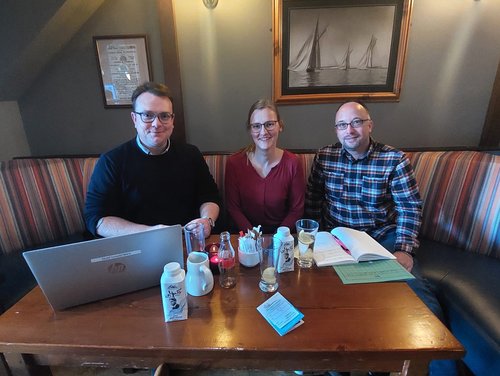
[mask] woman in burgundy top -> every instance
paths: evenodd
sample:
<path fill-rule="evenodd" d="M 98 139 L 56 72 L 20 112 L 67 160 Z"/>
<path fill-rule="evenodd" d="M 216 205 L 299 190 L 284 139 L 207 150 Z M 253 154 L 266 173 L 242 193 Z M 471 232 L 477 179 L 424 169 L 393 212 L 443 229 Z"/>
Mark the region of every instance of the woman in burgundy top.
<path fill-rule="evenodd" d="M 229 157 L 226 164 L 225 175 L 225 189 L 227 209 L 237 229 L 245 231 L 261 224 L 263 233 L 274 233 L 279 226 L 286 226 L 295 231 L 295 222 L 303 216 L 305 189 L 304 175 L 297 156 L 292 153 L 277 147 L 278 136 L 283 129 L 283 124 L 276 106 L 271 100 L 261 99 L 252 105 L 248 114 L 247 128 L 253 142 L 247 147 Z"/>

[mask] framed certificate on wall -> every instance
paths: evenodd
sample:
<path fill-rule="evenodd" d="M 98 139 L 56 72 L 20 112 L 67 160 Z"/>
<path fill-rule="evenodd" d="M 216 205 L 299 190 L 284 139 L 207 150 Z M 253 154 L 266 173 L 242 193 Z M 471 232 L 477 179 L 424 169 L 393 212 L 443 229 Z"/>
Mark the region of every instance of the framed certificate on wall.
<path fill-rule="evenodd" d="M 105 108 L 116 108 L 131 107 L 131 96 L 136 87 L 144 82 L 152 80 L 150 60 L 147 43 L 147 37 L 144 35 L 123 35 L 121 36 L 97 36 L 93 37 L 104 105 Z"/>

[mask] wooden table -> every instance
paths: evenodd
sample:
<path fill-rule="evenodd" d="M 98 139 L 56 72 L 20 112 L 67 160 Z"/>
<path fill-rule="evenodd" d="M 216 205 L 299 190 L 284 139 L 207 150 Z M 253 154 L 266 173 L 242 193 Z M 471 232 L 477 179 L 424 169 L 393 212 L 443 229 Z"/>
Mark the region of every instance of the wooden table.
<path fill-rule="evenodd" d="M 43 368 L 33 367 L 40 365 L 123 367 L 147 368 L 166 362 L 173 368 L 224 368 L 294 370 L 353 370 L 400 371 L 409 367 L 409 374 L 419 374 L 431 359 L 459 358 L 464 355 L 464 348 L 403 282 L 356 285 L 343 285 L 333 268 L 301 269 L 280 275 L 279 291 L 306 316 L 303 325 L 281 338 L 257 311 L 256 307 L 270 296 L 258 289 L 259 276 L 258 267 L 248 268 L 240 266 L 237 287 L 227 290 L 219 288 L 217 275 L 214 291 L 203 297 L 189 297 L 189 319 L 184 321 L 164 323 L 159 287 L 144 290 L 56 312 L 52 310 L 38 286 L 0 317 L 0 352 L 4 353 L 6 363 L 14 375 L 39 374 Z"/>

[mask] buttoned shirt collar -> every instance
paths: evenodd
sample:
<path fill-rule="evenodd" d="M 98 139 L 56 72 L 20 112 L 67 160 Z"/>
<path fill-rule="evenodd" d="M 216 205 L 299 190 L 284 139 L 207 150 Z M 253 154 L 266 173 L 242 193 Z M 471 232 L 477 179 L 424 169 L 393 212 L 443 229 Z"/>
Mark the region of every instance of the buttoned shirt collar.
<path fill-rule="evenodd" d="M 375 144 L 374 140 L 370 137 L 370 141 L 368 150 L 367 151 L 363 156 L 362 158 L 357 159 L 342 146 L 341 150 L 341 154 L 346 157 L 349 161 L 354 162 L 363 160 L 371 155 L 374 150 L 374 146 Z"/>
<path fill-rule="evenodd" d="M 136 142 L 138 146 L 144 153 L 148 155 L 152 155 L 151 151 L 142 143 L 138 135 L 136 137 Z M 167 145 L 164 151 L 158 155 L 162 155 L 168 152 L 169 149 L 171 144 L 170 139 L 167 140 Z"/>

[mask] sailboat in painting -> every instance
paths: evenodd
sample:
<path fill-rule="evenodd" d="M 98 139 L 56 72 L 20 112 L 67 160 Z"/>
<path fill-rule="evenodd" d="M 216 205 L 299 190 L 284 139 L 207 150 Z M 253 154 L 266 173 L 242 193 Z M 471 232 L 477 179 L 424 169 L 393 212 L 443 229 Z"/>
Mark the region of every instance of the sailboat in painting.
<path fill-rule="evenodd" d="M 319 24 L 319 18 L 318 18 L 314 29 L 301 47 L 295 59 L 288 65 L 288 70 L 300 72 L 304 71 L 309 73 L 316 72 L 321 70 L 336 69 L 346 70 L 351 69 L 361 69 L 363 70 L 375 68 L 384 68 L 374 64 L 374 50 L 378 39 L 372 34 L 370 41 L 363 55 L 356 66 L 351 64 L 351 55 L 354 50 L 349 42 L 339 65 L 334 57 L 330 55 L 330 60 L 333 60 L 331 65 L 322 65 L 322 56 L 320 42 L 321 39 L 326 32 L 327 28 L 323 29 L 320 33 Z"/>
<path fill-rule="evenodd" d="M 290 41 L 288 76 L 288 87 L 318 87 L 362 85 L 387 85 L 388 67 L 390 55 L 390 40 L 384 39 L 378 40 L 375 33 L 366 33 L 359 30 L 348 32 L 340 27 L 342 26 L 331 21 L 326 22 L 318 14 L 316 20 L 309 20 L 307 25 L 297 21 L 297 28 Z M 384 38 L 384 33 L 380 38 Z"/>
<path fill-rule="evenodd" d="M 318 32 L 319 20 L 319 18 L 316 23 L 316 25 L 313 37 L 312 43 L 312 47 L 307 68 L 306 69 L 307 72 L 312 72 L 316 70 L 321 68 L 321 58 L 319 41 L 320 37 Z"/>
<path fill-rule="evenodd" d="M 326 28 L 319 33 L 319 19 L 318 17 L 314 31 L 310 34 L 304 43 L 301 47 L 298 53 L 296 58 L 289 65 L 288 69 L 294 71 L 300 71 L 313 72 L 321 69 L 321 62 L 320 41 L 321 37 L 325 34 Z"/>
<path fill-rule="evenodd" d="M 374 50 L 377 40 L 377 39 L 372 33 L 371 39 L 365 52 L 359 61 L 358 65 L 358 69 L 363 69 L 376 68 L 378 67 L 374 65 L 373 59 L 374 55 Z"/>
<path fill-rule="evenodd" d="M 350 46 L 350 43 L 349 43 L 346 50 L 341 62 L 340 65 L 335 68 L 341 69 L 348 70 L 346 69 L 351 69 L 350 56 L 353 51 Z"/>

